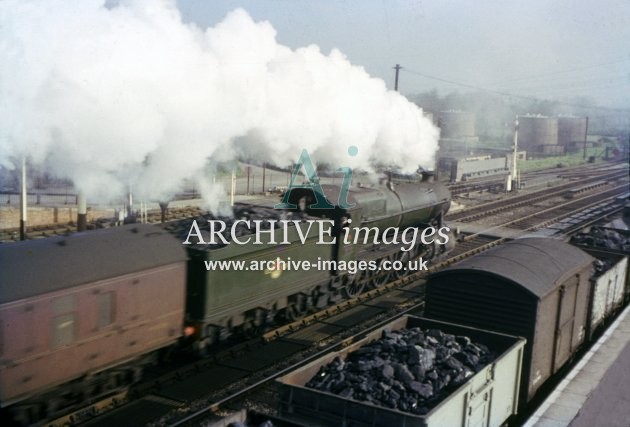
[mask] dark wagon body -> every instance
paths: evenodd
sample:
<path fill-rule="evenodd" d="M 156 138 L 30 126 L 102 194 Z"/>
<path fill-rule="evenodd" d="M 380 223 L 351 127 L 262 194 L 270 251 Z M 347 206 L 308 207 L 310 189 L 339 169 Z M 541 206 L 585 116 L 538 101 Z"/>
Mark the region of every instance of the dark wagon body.
<path fill-rule="evenodd" d="M 125 362 L 173 343 L 180 337 L 184 314 L 186 255 L 180 244 L 169 234 L 149 225 L 134 225 L 112 229 L 82 233 L 66 236 L 0 245 L 0 401 L 3 407 L 60 384 Z"/>
<path fill-rule="evenodd" d="M 459 263 L 430 277 L 427 287 L 425 316 L 525 337 L 528 341 L 524 355 L 521 399 L 528 402 L 542 384 L 565 364 L 585 340 L 589 324 L 590 278 L 592 274 L 594 259 L 583 251 L 558 240 L 539 238 L 526 238 L 516 240 Z"/>

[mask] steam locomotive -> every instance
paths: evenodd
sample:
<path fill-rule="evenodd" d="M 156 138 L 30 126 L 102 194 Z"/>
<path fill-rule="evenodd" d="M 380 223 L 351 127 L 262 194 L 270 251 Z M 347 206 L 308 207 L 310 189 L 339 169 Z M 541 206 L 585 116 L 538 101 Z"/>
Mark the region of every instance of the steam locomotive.
<path fill-rule="evenodd" d="M 0 403 L 3 413 L 24 424 L 57 416 L 67 408 L 104 395 L 139 379 L 144 366 L 157 362 L 161 350 L 185 341 L 201 352 L 228 336 L 253 335 L 274 322 L 296 319 L 310 311 L 362 292 L 367 287 L 378 287 L 409 272 L 408 268 L 389 269 L 396 261 L 401 267 L 414 258 L 432 259 L 445 253 L 455 241 L 447 237 L 443 219 L 450 205 L 450 194 L 444 186 L 426 178 L 419 182 L 350 187 L 346 204 L 325 209 L 312 208 L 318 196 L 337 201 L 341 187 L 327 184 L 319 189 L 300 188 L 292 190 L 288 198 L 294 208 L 278 210 L 268 200 L 235 205 L 232 218 L 206 216 L 170 223 L 163 227 L 137 224 L 63 236 L 0 245 Z M 203 233 L 217 219 L 229 225 L 217 242 L 198 241 L 183 244 L 191 235 L 193 221 Z M 267 228 L 259 243 L 229 244 L 230 239 L 240 242 L 253 238 L 243 226 L 250 221 L 266 222 Z M 384 232 L 405 228 L 433 239 L 394 240 Z M 321 230 L 305 225 L 328 221 L 327 244 L 321 244 Z M 300 268 L 287 268 L 289 259 L 300 262 Z M 220 260 L 233 268 L 215 268 Z M 362 263 L 368 268 L 341 268 Z M 362 242 L 355 237 L 360 231 L 366 233 Z M 368 239 L 367 232 L 377 229 Z"/>

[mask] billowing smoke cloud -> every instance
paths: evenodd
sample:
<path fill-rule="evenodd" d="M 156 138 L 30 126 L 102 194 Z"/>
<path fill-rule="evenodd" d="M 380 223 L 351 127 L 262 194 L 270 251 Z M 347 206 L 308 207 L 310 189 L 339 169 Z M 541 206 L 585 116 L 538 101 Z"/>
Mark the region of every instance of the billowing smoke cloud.
<path fill-rule="evenodd" d="M 432 166 L 438 133 L 417 107 L 398 94 L 387 90 L 383 81 L 372 78 L 360 67 L 351 65 L 339 50 L 326 55 L 313 45 L 294 50 L 277 43 L 271 23 L 254 21 L 244 10 L 235 10 L 214 27 L 205 29 L 183 22 L 174 2 L 148 0 L 128 1 L 106 8 L 105 1 L 7 0 L 0 2 L 0 165 L 11 168 L 22 155 L 56 175 L 69 177 L 92 199 L 111 200 L 123 194 L 131 181 L 138 196 L 145 199 L 163 199 L 177 191 L 186 177 L 204 176 L 209 164 L 242 157 L 284 166 L 296 161 L 305 147 L 317 162 L 368 169 L 376 163 L 399 166 L 404 172 Z M 349 146 L 357 146 L 359 155 L 348 156 Z"/>

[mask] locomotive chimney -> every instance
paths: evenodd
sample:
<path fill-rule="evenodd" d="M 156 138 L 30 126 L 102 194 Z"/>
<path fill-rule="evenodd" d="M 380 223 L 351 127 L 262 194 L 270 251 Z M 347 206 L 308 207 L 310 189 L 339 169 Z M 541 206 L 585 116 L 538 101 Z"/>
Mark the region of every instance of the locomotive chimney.
<path fill-rule="evenodd" d="M 26 170 L 25 159 L 23 156 L 22 160 L 21 181 L 21 190 L 20 219 L 20 240 L 25 240 L 26 238 L 27 207 L 27 202 L 26 179 Z"/>
<path fill-rule="evenodd" d="M 422 173 L 422 177 L 421 182 L 426 182 L 431 183 L 429 182 L 434 182 L 434 173 L 431 171 L 423 171 Z"/>
<path fill-rule="evenodd" d="M 77 200 L 78 207 L 77 214 L 77 231 L 81 232 L 86 230 L 87 226 L 87 215 L 86 198 L 84 192 L 79 192 Z"/>

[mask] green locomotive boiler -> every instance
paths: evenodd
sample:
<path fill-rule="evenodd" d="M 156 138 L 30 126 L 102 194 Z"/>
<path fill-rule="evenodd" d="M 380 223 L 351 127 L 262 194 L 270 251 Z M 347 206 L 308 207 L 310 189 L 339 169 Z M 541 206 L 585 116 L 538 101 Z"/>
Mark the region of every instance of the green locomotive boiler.
<path fill-rule="evenodd" d="M 389 182 L 375 186 L 356 186 L 349 188 L 344 209 L 337 202 L 341 188 L 335 185 L 321 185 L 322 194 L 316 194 L 314 188 L 293 188 L 288 198 L 294 209 L 274 209 L 275 200 L 264 199 L 234 206 L 233 218 L 222 218 L 209 215 L 183 221 L 170 227 L 181 239 L 189 253 L 186 317 L 202 349 L 235 333 L 254 335 L 277 319 L 292 320 L 345 298 L 353 297 L 367 288 L 378 287 L 411 271 L 407 266 L 415 259 L 430 260 L 447 251 L 454 243 L 448 228 L 443 225 L 443 218 L 450 205 L 450 194 L 446 187 L 426 177 L 420 182 L 393 183 Z M 331 209 L 313 209 L 317 196 L 333 201 Z"/>

